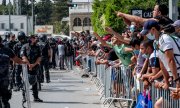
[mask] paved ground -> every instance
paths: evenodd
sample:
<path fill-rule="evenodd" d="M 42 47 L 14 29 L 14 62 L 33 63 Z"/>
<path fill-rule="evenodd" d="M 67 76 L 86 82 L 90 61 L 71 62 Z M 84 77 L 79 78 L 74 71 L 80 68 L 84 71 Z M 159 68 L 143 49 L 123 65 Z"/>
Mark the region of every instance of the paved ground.
<path fill-rule="evenodd" d="M 32 108 L 101 108 L 101 103 L 99 99 L 100 97 L 95 87 L 92 83 L 89 78 L 85 78 L 83 79 L 80 77 L 82 73 L 81 74 L 78 69 L 75 70 L 71 72 L 63 71 L 51 71 L 51 83 L 48 84 L 44 83 L 42 87 L 42 91 L 39 93 L 39 97 L 45 101 L 42 103 L 36 103 L 32 102 L 32 94 L 31 97 L 31 103 Z M 22 97 L 21 92 L 13 92 L 13 94 L 12 98 L 10 102 L 11 104 L 11 108 L 22 108 L 21 103 Z"/>

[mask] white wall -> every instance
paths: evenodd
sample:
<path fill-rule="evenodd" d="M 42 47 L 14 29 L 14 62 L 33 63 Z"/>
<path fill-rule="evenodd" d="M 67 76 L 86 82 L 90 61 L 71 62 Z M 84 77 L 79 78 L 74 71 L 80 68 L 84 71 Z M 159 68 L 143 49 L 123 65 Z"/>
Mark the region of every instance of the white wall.
<path fill-rule="evenodd" d="M 12 33 L 14 31 L 22 31 L 26 33 L 27 34 L 32 33 L 32 19 L 30 16 L 28 19 L 28 31 L 27 28 L 27 16 L 23 15 L 11 15 L 11 23 L 13 24 L 13 28 L 11 29 Z M 0 31 L 9 31 L 9 15 L 0 15 Z M 2 22 L 4 25 L 4 30 L 2 27 Z M 21 28 L 21 23 L 23 24 L 23 28 Z"/>

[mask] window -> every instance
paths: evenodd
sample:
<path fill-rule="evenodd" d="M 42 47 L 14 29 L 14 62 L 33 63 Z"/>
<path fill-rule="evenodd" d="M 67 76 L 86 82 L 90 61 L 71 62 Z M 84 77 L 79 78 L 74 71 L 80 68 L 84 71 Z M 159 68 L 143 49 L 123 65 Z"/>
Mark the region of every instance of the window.
<path fill-rule="evenodd" d="M 10 29 L 13 29 L 14 28 L 14 24 L 12 22 L 10 25 Z"/>
<path fill-rule="evenodd" d="M 1 29 L 5 29 L 5 24 L 3 23 L 1 23 Z"/>
<path fill-rule="evenodd" d="M 76 18 L 75 17 L 73 26 L 82 26 L 81 21 L 81 19 L 80 18 Z"/>
<path fill-rule="evenodd" d="M 91 19 L 89 17 L 85 17 L 87 18 L 84 18 L 83 22 L 83 26 L 91 26 Z"/>
<path fill-rule="evenodd" d="M 20 23 L 20 29 L 24 29 L 24 23 Z"/>

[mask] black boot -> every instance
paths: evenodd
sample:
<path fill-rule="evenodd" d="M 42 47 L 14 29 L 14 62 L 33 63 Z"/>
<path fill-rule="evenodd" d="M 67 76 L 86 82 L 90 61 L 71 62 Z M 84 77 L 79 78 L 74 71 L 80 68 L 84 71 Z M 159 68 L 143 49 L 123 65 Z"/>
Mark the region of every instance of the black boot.
<path fill-rule="evenodd" d="M 7 102 L 3 102 L 4 108 L 10 108 L 10 106 L 9 102 L 5 101 Z"/>
<path fill-rule="evenodd" d="M 34 102 L 42 102 L 44 101 L 39 98 L 34 98 Z"/>
<path fill-rule="evenodd" d="M 50 78 L 49 71 L 47 71 L 46 74 L 46 83 L 50 83 Z"/>

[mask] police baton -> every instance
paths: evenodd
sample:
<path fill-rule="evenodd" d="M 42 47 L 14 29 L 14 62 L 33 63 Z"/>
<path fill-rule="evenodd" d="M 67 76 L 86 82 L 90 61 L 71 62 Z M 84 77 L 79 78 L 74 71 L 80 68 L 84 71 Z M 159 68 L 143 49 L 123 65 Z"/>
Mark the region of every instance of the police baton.
<path fill-rule="evenodd" d="M 25 91 L 25 95 L 26 101 L 25 101 L 27 105 L 27 108 L 31 108 L 30 98 L 30 94 L 29 87 L 30 86 L 28 76 L 28 72 L 27 65 L 26 64 L 22 64 L 23 72 L 23 79 Z M 24 103 L 23 102 L 23 104 L 24 104 Z"/>

